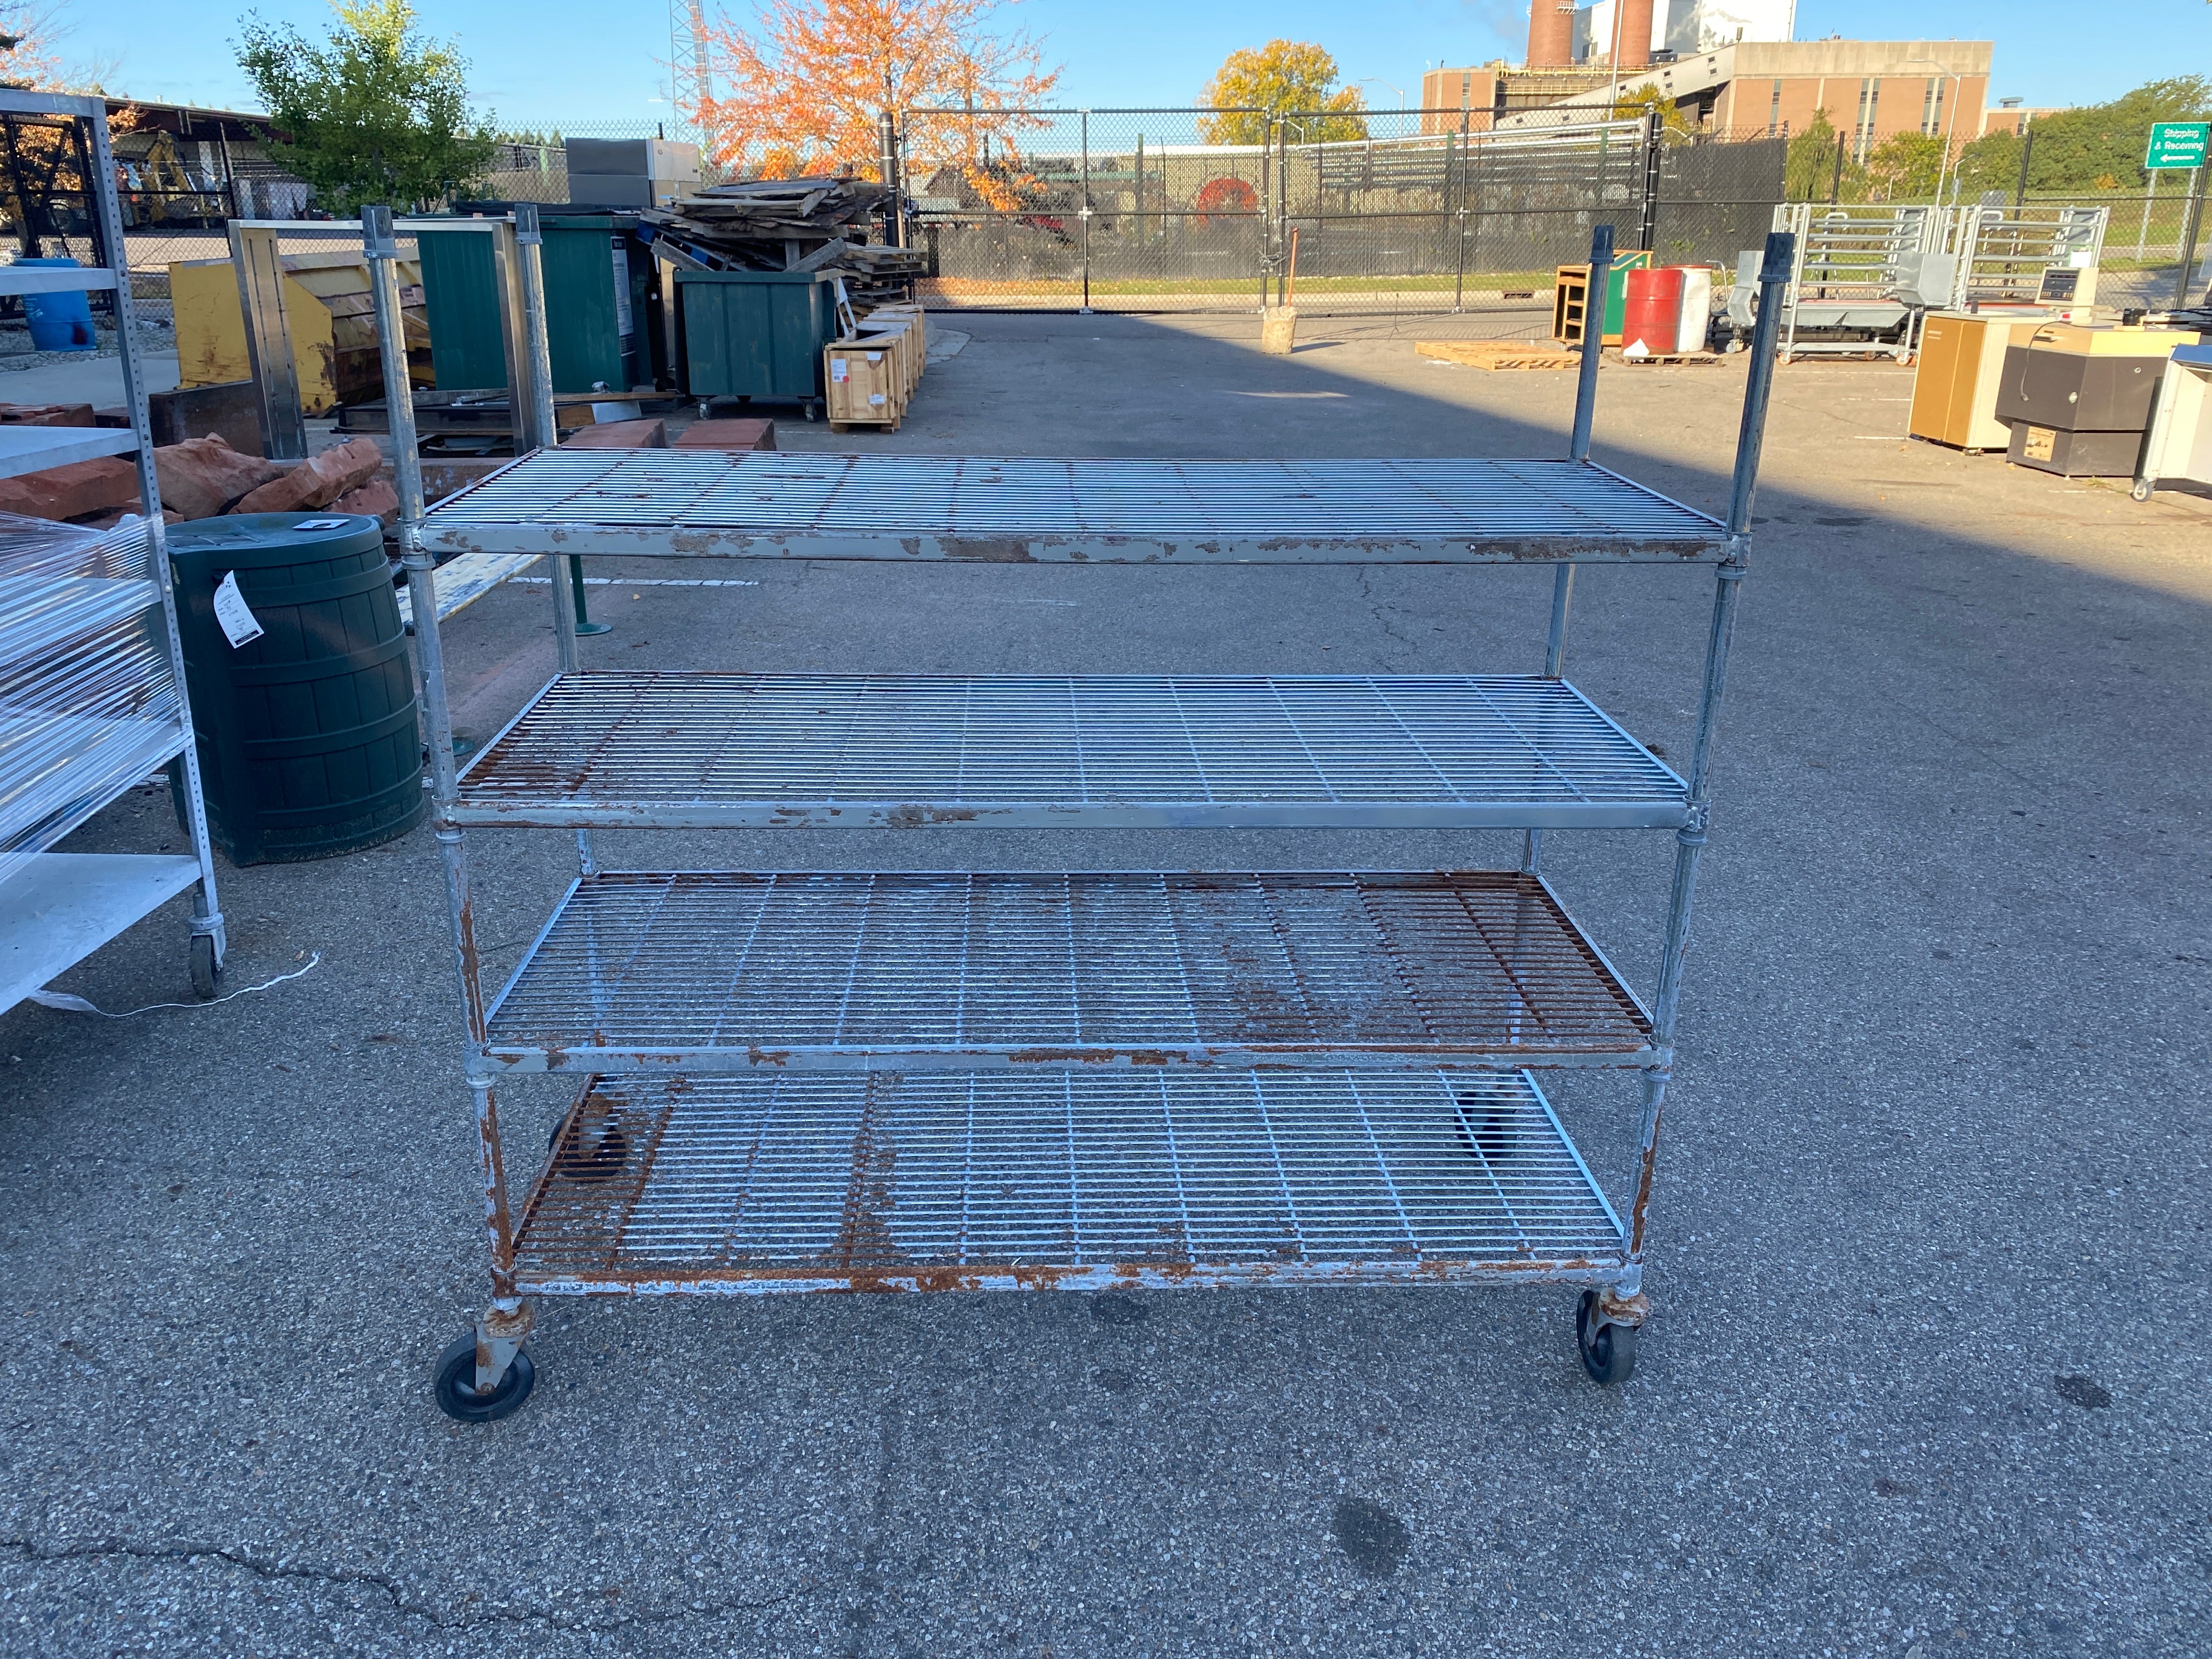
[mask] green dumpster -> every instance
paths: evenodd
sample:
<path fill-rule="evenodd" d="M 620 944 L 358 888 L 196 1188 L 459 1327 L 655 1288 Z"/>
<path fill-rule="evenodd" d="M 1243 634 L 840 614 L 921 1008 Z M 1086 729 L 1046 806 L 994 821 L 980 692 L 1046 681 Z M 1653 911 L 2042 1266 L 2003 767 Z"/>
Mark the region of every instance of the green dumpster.
<path fill-rule="evenodd" d="M 681 359 L 685 368 L 684 388 L 689 396 L 803 403 L 812 418 L 823 395 L 823 349 L 838 335 L 835 276 L 820 271 L 676 272 Z"/>
<path fill-rule="evenodd" d="M 178 525 L 168 531 L 190 697 L 207 805 L 217 843 L 236 865 L 322 858 L 393 839 L 412 828 L 426 809 L 414 678 L 378 520 L 325 512 L 235 515 Z M 246 617 L 223 600 L 232 632 L 217 605 L 230 578 Z M 234 634 L 261 633 L 234 645 Z"/>
<path fill-rule="evenodd" d="M 586 392 L 601 386 L 620 392 L 653 383 L 653 349 L 643 325 L 649 313 L 652 256 L 635 241 L 635 216 L 613 213 L 541 214 L 541 258 L 553 385 L 556 393 Z M 417 234 L 434 381 L 440 391 L 501 389 L 508 384 L 491 237 L 480 231 L 422 230 Z"/>

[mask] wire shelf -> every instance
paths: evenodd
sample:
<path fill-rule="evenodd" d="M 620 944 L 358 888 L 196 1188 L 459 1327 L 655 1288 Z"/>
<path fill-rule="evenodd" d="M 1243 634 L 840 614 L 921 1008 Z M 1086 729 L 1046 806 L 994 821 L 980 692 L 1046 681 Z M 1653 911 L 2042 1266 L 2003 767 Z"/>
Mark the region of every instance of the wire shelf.
<path fill-rule="evenodd" d="M 515 1249 L 520 1294 L 661 1293 L 1444 1282 L 1492 1273 L 1597 1281 L 1616 1276 L 1626 1260 L 1624 1231 L 1540 1092 L 1526 1074 L 933 1074 L 592 1079 L 564 1124 L 553 1157 L 526 1206 Z"/>
<path fill-rule="evenodd" d="M 554 451 L 536 451 L 432 508 L 422 523 L 423 543 L 441 551 L 608 553 L 1018 562 L 1510 562 L 1528 560 L 1681 562 L 1718 559 L 1725 542 L 1719 522 L 1589 463 L 1533 459 L 1223 460 L 990 459 L 775 453 Z"/>
<path fill-rule="evenodd" d="M 1113 1065 L 1334 1068 L 1655 1063 L 1648 1016 L 1540 878 L 1516 872 L 1363 873 L 604 873 L 578 880 L 488 1014 L 487 1056 L 514 1069 L 571 1071 L 906 1070 Z"/>
<path fill-rule="evenodd" d="M 1113 677 L 1063 678 L 782 677 L 733 673 L 590 673 L 558 677 L 464 771 L 455 821 L 466 824 L 789 827 L 1108 826 L 1679 827 L 1685 820 L 1685 784 L 1569 684 L 1530 677 Z"/>

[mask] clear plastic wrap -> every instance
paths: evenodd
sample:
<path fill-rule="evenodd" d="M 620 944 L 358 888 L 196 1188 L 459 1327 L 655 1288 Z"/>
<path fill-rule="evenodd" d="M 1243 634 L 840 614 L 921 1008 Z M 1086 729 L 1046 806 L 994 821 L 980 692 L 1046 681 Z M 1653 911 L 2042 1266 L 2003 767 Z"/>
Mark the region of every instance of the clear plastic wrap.
<path fill-rule="evenodd" d="M 0 514 L 0 882 L 179 750 L 182 740 L 181 700 L 164 643 L 153 574 L 150 526 L 134 519 L 105 532 Z"/>

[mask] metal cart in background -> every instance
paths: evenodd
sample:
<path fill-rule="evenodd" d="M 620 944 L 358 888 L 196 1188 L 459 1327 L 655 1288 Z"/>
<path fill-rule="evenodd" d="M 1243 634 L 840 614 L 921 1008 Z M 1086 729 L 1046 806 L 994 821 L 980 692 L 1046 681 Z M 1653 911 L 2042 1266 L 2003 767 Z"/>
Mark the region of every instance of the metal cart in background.
<path fill-rule="evenodd" d="M 469 1421 L 503 1417 L 529 1394 L 534 1297 L 842 1291 L 1558 1282 L 1578 1287 L 1577 1341 L 1589 1376 L 1617 1383 L 1633 1366 L 1652 1176 L 1736 608 L 1790 240 L 1771 237 L 1727 520 L 1716 521 L 1590 461 L 1599 343 L 1586 340 L 1570 453 L 1561 460 L 1279 462 L 540 451 L 425 512 L 406 433 L 398 437 L 402 529 L 431 735 L 436 826 L 465 1015 L 492 1277 L 490 1304 L 439 1362 L 438 1404 Z M 464 769 L 453 757 L 432 560 L 442 550 L 980 562 L 1548 564 L 1551 624 L 1540 674 L 972 677 L 579 672 L 562 560 L 551 560 L 558 672 Z M 602 870 L 591 842 L 597 828 L 867 827 L 962 828 L 1375 827 L 1523 830 L 1518 868 L 1468 871 L 757 872 Z M 1694 748 L 1679 775 L 1563 678 L 1571 603 L 1579 568 L 1626 562 L 1710 570 L 1717 580 Z M 1571 915 L 1541 867 L 1545 836 L 1587 826 L 1670 832 L 1674 867 L 1656 985 L 1639 998 Z M 467 834 L 491 825 L 574 832 L 580 872 L 501 991 L 488 994 L 476 947 Z M 1625 1203 L 1612 1203 L 1550 1107 L 1536 1072 L 1602 1067 L 1637 1079 L 1641 1127 Z M 511 1203 L 497 1101 L 502 1079 L 550 1072 L 580 1079 L 526 1198 Z M 528 226 L 520 235 L 536 396 L 551 397 Z M 380 308 L 398 307 L 388 217 L 369 215 Z M 395 425 L 406 407 L 399 362 L 386 358 Z"/>
<path fill-rule="evenodd" d="M 79 146 L 105 266 L 0 264 L 0 295 L 112 292 L 128 428 L 0 426 L 0 477 L 15 477 L 81 460 L 135 453 L 142 517 L 104 532 L 20 520 L 0 530 L 0 1011 L 12 1006 L 179 893 L 195 891 L 187 953 L 191 982 L 200 997 L 214 996 L 225 949 L 160 504 L 125 247 L 104 100 L 0 89 L 0 112 L 32 119 L 17 138 L 51 122 L 56 142 Z M 58 853 L 53 844 L 152 773 L 174 761 L 181 764 L 180 811 L 191 848 L 185 855 Z"/>

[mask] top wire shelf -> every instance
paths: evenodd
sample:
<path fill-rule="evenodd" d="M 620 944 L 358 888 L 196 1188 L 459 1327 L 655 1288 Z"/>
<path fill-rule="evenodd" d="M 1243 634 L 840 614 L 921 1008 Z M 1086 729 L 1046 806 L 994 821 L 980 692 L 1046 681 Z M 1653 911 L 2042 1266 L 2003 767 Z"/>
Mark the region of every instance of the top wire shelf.
<path fill-rule="evenodd" d="M 1228 460 L 985 459 L 812 453 L 563 451 L 535 451 L 428 511 L 422 526 L 424 544 L 437 550 L 1013 562 L 1507 563 L 1529 562 L 1717 562 L 1726 548 L 1722 523 L 1587 461 L 1534 459 Z"/>

